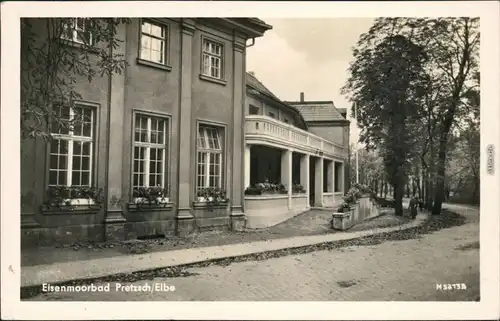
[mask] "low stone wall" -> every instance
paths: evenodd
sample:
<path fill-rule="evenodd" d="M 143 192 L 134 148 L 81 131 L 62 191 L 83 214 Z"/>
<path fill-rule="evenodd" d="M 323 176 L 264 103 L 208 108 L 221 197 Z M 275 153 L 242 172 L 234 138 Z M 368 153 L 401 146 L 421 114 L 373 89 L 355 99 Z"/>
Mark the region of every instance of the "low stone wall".
<path fill-rule="evenodd" d="M 323 207 L 333 207 L 335 204 L 334 196 L 333 193 L 323 193 Z"/>
<path fill-rule="evenodd" d="M 291 199 L 288 198 L 288 195 L 278 194 L 276 195 L 245 196 L 246 227 L 252 229 L 264 228 L 273 226 L 293 217 L 308 210 L 307 198 L 307 194 L 300 194 L 292 195 Z"/>
<path fill-rule="evenodd" d="M 303 211 L 307 210 L 309 206 L 308 202 L 307 201 L 307 194 L 293 194 L 292 197 L 291 201 L 292 205 L 291 204 L 292 210 Z"/>
<path fill-rule="evenodd" d="M 346 230 L 357 224 L 369 219 L 376 217 L 380 215 L 380 207 L 373 201 L 368 197 L 361 197 L 354 206 L 351 206 L 350 212 L 342 213 L 332 213 L 332 228 L 340 230 Z"/>

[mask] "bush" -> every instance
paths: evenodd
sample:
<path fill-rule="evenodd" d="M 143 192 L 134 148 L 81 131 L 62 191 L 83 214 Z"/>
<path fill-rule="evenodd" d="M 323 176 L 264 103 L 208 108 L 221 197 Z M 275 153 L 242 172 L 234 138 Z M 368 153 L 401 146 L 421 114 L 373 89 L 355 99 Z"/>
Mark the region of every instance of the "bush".
<path fill-rule="evenodd" d="M 287 194 L 288 192 L 283 184 L 270 183 L 266 182 L 264 183 L 258 183 L 249 187 L 245 190 L 245 195 L 261 195 L 265 193 L 270 194 Z"/>
<path fill-rule="evenodd" d="M 244 193 L 246 195 L 262 195 L 262 190 L 254 186 L 247 187 Z"/>
<path fill-rule="evenodd" d="M 302 185 L 298 184 L 294 184 L 292 187 L 292 192 L 295 193 L 306 193 L 306 191 L 304 187 Z"/>

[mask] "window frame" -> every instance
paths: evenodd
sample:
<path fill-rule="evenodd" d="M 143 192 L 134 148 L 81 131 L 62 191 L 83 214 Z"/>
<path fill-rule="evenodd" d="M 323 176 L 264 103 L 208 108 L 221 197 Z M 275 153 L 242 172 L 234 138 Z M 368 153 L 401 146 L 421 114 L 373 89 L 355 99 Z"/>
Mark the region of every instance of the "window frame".
<path fill-rule="evenodd" d="M 170 32 L 171 28 L 169 24 L 165 22 L 150 18 L 146 19 L 142 18 L 139 20 L 138 33 L 138 49 L 137 56 L 138 62 L 146 64 L 151 64 L 154 66 L 162 67 L 166 69 L 170 70 L 170 37 L 171 33 Z M 159 62 L 148 59 L 142 56 L 142 38 L 144 33 L 142 29 L 143 23 L 148 23 L 154 26 L 161 27 L 164 31 L 164 36 L 162 40 L 161 37 L 150 34 L 146 34 L 148 37 L 156 39 L 163 41 L 164 46 L 163 53 L 163 62 Z"/>
<path fill-rule="evenodd" d="M 225 178 L 224 174 L 227 162 L 226 147 L 226 125 L 218 123 L 198 121 L 196 128 L 195 158 L 195 180 L 194 184 L 195 196 L 202 188 L 215 187 L 225 190 L 226 186 Z M 202 128 L 215 130 L 219 138 L 220 150 L 208 148 L 200 148 L 199 144 L 200 134 L 200 129 Z M 218 186 L 210 186 L 210 179 L 212 176 L 210 174 L 211 156 L 216 154 L 219 155 L 219 171 Z M 200 176 L 199 165 L 200 164 L 199 157 L 200 153 L 206 155 L 204 159 L 204 172 L 202 176 Z M 197 185 L 199 177 L 203 177 L 205 184 L 202 186 Z M 205 143 L 208 147 L 208 134 L 205 137 Z"/>
<path fill-rule="evenodd" d="M 76 44 L 81 45 L 85 45 L 84 41 L 79 40 L 78 35 L 79 37 L 79 32 L 84 34 L 88 32 L 89 40 L 87 45 L 91 46 L 95 45 L 94 40 L 93 33 L 90 31 L 86 31 L 88 28 L 91 22 L 90 18 L 86 17 L 73 17 L 69 18 L 66 18 L 71 20 L 71 25 L 69 26 L 65 22 L 62 26 L 63 30 L 60 36 L 61 39 Z M 78 19 L 84 20 L 83 29 L 78 29 Z M 71 29 L 71 38 L 66 34 L 69 33 L 67 29 Z"/>
<path fill-rule="evenodd" d="M 91 144 L 89 148 L 89 187 L 97 187 L 97 161 L 98 157 L 97 153 L 99 141 L 99 134 L 97 129 L 99 128 L 99 105 L 97 104 L 81 101 L 75 101 L 72 108 L 68 106 L 70 109 L 70 120 L 74 112 L 73 108 L 84 108 L 91 111 L 91 126 L 90 130 L 91 138 L 83 136 L 76 136 L 71 134 L 75 131 L 68 129 L 68 134 L 52 133 L 51 124 L 49 124 L 50 135 L 59 140 L 64 140 L 68 142 L 68 153 L 66 154 L 67 160 L 67 171 L 66 184 L 62 185 L 57 184 L 57 185 L 50 184 L 51 160 L 52 151 L 51 150 L 52 141 L 47 143 L 46 145 L 45 174 L 45 187 L 48 188 L 59 186 L 72 187 L 85 187 L 88 185 L 67 185 L 72 182 L 73 145 L 75 141 L 82 142 L 90 142 Z M 78 139 L 74 139 L 75 136 Z"/>
<path fill-rule="evenodd" d="M 225 81 L 225 46 L 222 42 L 206 36 L 202 35 L 201 38 L 201 44 L 200 53 L 201 51 L 200 59 L 201 57 L 200 64 L 200 74 L 205 77 L 218 81 Z M 219 77 L 216 77 L 211 74 L 212 66 L 210 62 L 209 67 L 210 72 L 205 74 L 205 69 L 204 58 L 206 54 L 210 58 L 214 58 L 219 59 Z M 209 44 L 216 45 L 220 47 L 220 55 L 217 56 L 215 53 L 205 51 L 205 42 L 208 42 Z"/>
<path fill-rule="evenodd" d="M 170 187 L 170 181 L 171 177 L 169 169 L 170 161 L 171 145 L 170 141 L 171 137 L 171 116 L 166 114 L 157 113 L 140 110 L 134 110 L 132 116 L 131 147 L 131 156 L 130 171 L 131 175 L 130 192 L 132 197 L 135 188 L 142 187 L 148 188 L 158 186 L 149 186 L 149 176 L 151 175 L 150 171 L 145 170 L 150 168 L 150 152 L 151 148 L 159 148 L 163 149 L 163 155 L 162 159 L 163 163 L 161 167 L 163 171 L 161 179 L 162 181 L 161 187 L 168 190 L 166 196 L 170 196 L 171 192 Z M 135 137 L 136 131 L 136 122 L 139 117 L 145 117 L 147 120 L 147 140 L 149 141 L 151 137 L 151 120 L 154 118 L 158 120 L 164 121 L 163 144 L 136 141 Z M 144 154 L 145 158 L 140 160 L 145 162 L 144 166 L 143 181 L 148 184 L 140 186 L 134 186 L 134 175 L 142 172 L 134 172 L 135 152 L 135 147 L 145 147 L 146 149 Z"/>

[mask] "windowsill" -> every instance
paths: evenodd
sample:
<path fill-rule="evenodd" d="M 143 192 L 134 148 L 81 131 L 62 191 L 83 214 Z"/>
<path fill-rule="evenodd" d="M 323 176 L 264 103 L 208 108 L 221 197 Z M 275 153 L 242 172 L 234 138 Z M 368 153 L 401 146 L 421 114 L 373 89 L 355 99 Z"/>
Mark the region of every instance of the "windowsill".
<path fill-rule="evenodd" d="M 227 81 L 220 79 L 212 77 L 202 74 L 200 74 L 199 77 L 202 81 L 203 80 L 215 83 L 221 85 L 226 86 L 227 82 Z"/>
<path fill-rule="evenodd" d="M 94 46 L 86 46 L 85 44 L 78 42 L 73 41 L 71 40 L 63 39 L 59 39 L 60 42 L 66 46 L 76 48 L 81 50 L 85 50 L 89 52 L 97 54 L 99 50 L 100 49 Z"/>
<path fill-rule="evenodd" d="M 137 64 L 146 66 L 150 67 L 167 71 L 171 71 L 172 69 L 173 68 L 169 65 L 157 63 L 139 58 L 137 58 Z"/>
<path fill-rule="evenodd" d="M 96 214 L 101 211 L 102 207 L 98 205 L 69 205 L 53 206 L 41 205 L 41 213 L 44 215 L 61 215 L 70 214 L 70 215 L 74 214 L 78 215 L 85 214 Z"/>
<path fill-rule="evenodd" d="M 193 201 L 193 207 L 194 209 L 213 208 L 227 208 L 229 202 L 224 202 L 216 204 L 214 203 L 205 202 Z"/>
<path fill-rule="evenodd" d="M 153 203 L 128 203 L 127 206 L 129 211 L 132 212 L 156 211 L 170 211 L 174 208 L 174 204 L 170 202 L 157 204 L 156 202 L 151 202 Z"/>

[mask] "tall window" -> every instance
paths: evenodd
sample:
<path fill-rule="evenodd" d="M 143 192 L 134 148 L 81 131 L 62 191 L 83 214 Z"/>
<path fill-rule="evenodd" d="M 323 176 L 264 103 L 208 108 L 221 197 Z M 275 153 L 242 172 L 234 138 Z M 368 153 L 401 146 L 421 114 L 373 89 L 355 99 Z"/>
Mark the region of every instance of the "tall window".
<path fill-rule="evenodd" d="M 218 43 L 205 39 L 203 39 L 202 66 L 202 74 L 218 79 L 222 79 L 222 45 Z"/>
<path fill-rule="evenodd" d="M 157 187 L 155 186 L 165 187 L 165 176 L 167 129 L 168 124 L 166 119 L 142 115 L 135 115 L 135 121 L 133 163 L 133 188 L 144 187 Z"/>
<path fill-rule="evenodd" d="M 49 186 L 92 186 L 92 167 L 94 136 L 93 126 L 95 117 L 93 107 L 76 106 L 72 108 L 68 106 L 63 107 L 59 106 L 55 111 L 63 123 L 71 125 L 69 126 L 60 126 L 60 124 L 53 124 L 51 129 L 52 139 L 50 146 L 49 181 Z"/>
<path fill-rule="evenodd" d="M 167 42 L 167 27 L 163 25 L 156 24 L 148 21 L 142 21 L 141 34 L 140 58 L 146 60 L 157 63 L 162 64 L 166 64 L 167 58 L 166 52 Z"/>
<path fill-rule="evenodd" d="M 90 25 L 91 21 L 89 18 L 69 18 L 66 23 L 63 24 L 63 31 L 61 35 L 61 38 L 77 43 L 84 44 L 92 44 L 93 39 L 92 34 L 89 29 L 90 29 Z"/>
<path fill-rule="evenodd" d="M 206 187 L 215 187 L 222 188 L 222 178 L 223 156 L 223 148 L 220 128 L 208 126 L 199 126 L 197 141 L 197 190 Z"/>

